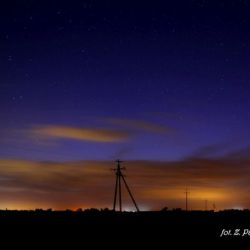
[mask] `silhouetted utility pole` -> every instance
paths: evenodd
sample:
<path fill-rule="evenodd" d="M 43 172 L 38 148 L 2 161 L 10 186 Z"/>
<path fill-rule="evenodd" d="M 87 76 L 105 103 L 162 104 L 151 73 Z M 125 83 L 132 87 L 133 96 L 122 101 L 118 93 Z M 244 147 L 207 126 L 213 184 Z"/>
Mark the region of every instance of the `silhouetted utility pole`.
<path fill-rule="evenodd" d="M 123 181 L 131 199 L 133 203 L 136 208 L 136 209 L 139 213 L 139 209 L 133 196 L 131 192 L 123 174 L 121 170 L 124 169 L 124 168 L 120 166 L 120 163 L 123 161 L 118 160 L 116 161 L 117 165 L 116 168 L 113 170 L 115 170 L 116 178 L 115 191 L 114 196 L 113 209 L 115 212 L 117 200 L 117 194 L 118 192 L 119 200 L 119 210 L 121 213 L 122 209 L 122 194 L 121 185 L 121 181 Z"/>
<path fill-rule="evenodd" d="M 186 202 L 186 211 L 188 211 L 188 195 L 190 192 L 189 193 L 187 187 L 185 192 Z"/>
<path fill-rule="evenodd" d="M 214 202 L 213 204 L 213 210 L 215 211 L 216 210 L 216 206 Z"/>
<path fill-rule="evenodd" d="M 207 205 L 208 201 L 206 199 L 205 201 L 205 211 L 207 211 Z"/>

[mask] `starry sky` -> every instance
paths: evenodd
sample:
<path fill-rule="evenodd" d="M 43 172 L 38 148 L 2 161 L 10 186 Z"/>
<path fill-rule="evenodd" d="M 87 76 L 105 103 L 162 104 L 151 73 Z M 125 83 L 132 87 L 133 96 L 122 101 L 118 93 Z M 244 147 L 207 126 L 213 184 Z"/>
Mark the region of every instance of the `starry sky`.
<path fill-rule="evenodd" d="M 184 207 L 184 191 L 188 186 L 193 209 L 203 209 L 205 199 L 218 208 L 250 208 L 250 179 L 247 175 L 250 171 L 250 136 L 249 132 L 250 122 L 250 28 L 250 1 L 246 0 L 130 1 L 95 0 L 69 1 L 24 1 L 1 1 L 0 6 L 0 196 L 0 208 L 32 209 L 37 207 L 61 209 L 83 207 L 111 207 L 114 185 L 114 175 L 110 170 L 114 165 L 114 160 L 118 158 L 125 160 L 128 180 L 142 209 L 158 209 L 164 206 L 173 207 Z"/>

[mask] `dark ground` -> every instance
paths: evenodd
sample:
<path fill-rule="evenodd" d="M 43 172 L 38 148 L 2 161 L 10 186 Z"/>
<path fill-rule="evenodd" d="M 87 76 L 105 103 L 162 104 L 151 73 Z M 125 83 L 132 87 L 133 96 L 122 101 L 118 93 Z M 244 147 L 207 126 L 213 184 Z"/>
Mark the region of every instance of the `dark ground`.
<path fill-rule="evenodd" d="M 140 249 L 150 246 L 154 249 L 167 249 L 170 244 L 180 245 L 185 244 L 199 245 L 200 240 L 206 245 L 213 243 L 229 243 L 235 241 L 243 242 L 250 239 L 250 211 L 226 211 L 220 212 L 206 211 L 192 211 L 188 212 L 182 211 L 144 212 L 137 213 L 127 212 L 122 213 L 109 211 L 99 211 L 93 210 L 82 212 L 60 211 L 42 211 L 0 211 L 0 217 L 1 239 L 7 242 L 9 247 L 18 243 L 19 245 L 36 244 L 33 246 L 41 246 L 45 249 L 52 247 L 52 245 L 57 246 L 56 249 L 67 245 L 72 246 L 67 249 L 83 248 L 90 244 L 91 248 L 85 249 L 91 249 L 96 247 L 105 249 L 110 248 L 119 248 L 118 240 L 122 247 L 133 249 L 137 248 Z M 219 237 L 223 229 L 230 230 L 232 235 Z M 239 235 L 234 235 L 236 229 L 240 229 Z M 247 233 L 249 229 L 249 235 L 243 232 Z"/>

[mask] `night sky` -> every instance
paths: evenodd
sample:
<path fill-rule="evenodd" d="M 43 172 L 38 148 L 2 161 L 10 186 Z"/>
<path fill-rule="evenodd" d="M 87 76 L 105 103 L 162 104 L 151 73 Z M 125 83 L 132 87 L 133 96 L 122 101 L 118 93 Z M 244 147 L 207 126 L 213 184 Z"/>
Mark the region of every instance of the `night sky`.
<path fill-rule="evenodd" d="M 190 207 L 194 209 L 204 209 L 204 200 L 208 200 L 209 208 L 223 209 L 228 208 L 250 208 L 250 65 L 250 0 L 137 1 L 24 1 L 1 1 L 0 6 L 0 208 L 32 209 L 36 208 L 73 209 L 80 207 L 112 207 L 115 177 L 111 170 L 117 157 L 124 160 L 128 182 L 141 209 L 159 209 L 164 206 L 184 208 L 185 188 L 190 190 Z M 127 200 L 126 207 L 130 210 L 130 204 Z"/>

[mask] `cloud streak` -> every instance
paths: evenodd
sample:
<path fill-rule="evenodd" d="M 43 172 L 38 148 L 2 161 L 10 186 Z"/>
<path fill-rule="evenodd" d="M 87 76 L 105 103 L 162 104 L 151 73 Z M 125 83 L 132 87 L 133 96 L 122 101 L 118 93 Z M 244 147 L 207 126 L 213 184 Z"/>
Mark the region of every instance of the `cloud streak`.
<path fill-rule="evenodd" d="M 161 134 L 164 133 L 172 132 L 173 130 L 172 128 L 164 126 L 160 126 L 160 125 L 154 123 L 141 120 L 126 119 L 116 118 L 107 118 L 104 120 L 111 124 L 116 125 L 120 127 L 130 128 L 131 129 L 139 131 L 144 131 L 148 132 Z"/>
<path fill-rule="evenodd" d="M 31 129 L 31 133 L 34 137 L 43 138 L 48 139 L 46 138 L 63 139 L 68 139 L 86 141 L 94 142 L 109 143 L 113 143 L 122 142 L 127 140 L 130 138 L 130 134 L 128 132 L 124 131 L 112 130 L 106 129 L 84 128 L 80 128 L 64 126 L 55 126 L 49 125 L 47 126 L 42 126 L 34 128 Z"/>

